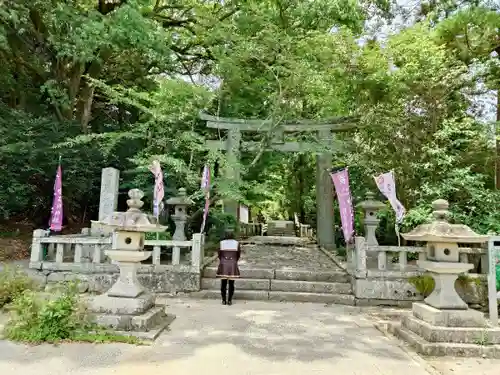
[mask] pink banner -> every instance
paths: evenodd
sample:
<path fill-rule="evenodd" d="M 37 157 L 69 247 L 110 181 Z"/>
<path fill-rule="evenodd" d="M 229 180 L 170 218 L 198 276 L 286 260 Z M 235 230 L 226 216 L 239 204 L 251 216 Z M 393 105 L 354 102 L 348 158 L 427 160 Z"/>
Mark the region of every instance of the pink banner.
<path fill-rule="evenodd" d="M 62 230 L 63 218 L 63 212 L 62 189 L 62 169 L 60 164 L 57 170 L 55 182 L 54 187 L 53 204 L 52 205 L 50 222 L 49 226 L 52 231 L 58 232 Z"/>
<path fill-rule="evenodd" d="M 381 193 L 388 199 L 390 204 L 395 212 L 396 218 L 396 223 L 401 223 L 405 217 L 406 211 L 404 207 L 401 203 L 397 198 L 396 191 L 395 180 L 393 171 L 391 171 L 374 177 L 377 186 Z"/>
<path fill-rule="evenodd" d="M 335 188 L 338 201 L 343 233 L 346 244 L 350 243 L 354 234 L 354 214 L 350 190 L 349 181 L 348 168 L 335 173 L 331 173 L 331 177 Z"/>
<path fill-rule="evenodd" d="M 200 229 L 200 233 L 203 233 L 205 228 L 206 220 L 208 215 L 210 202 L 210 187 L 211 179 L 210 170 L 208 165 L 205 165 L 202 178 L 201 185 L 201 189 L 205 190 L 205 204 L 204 208 L 202 224 Z"/>
<path fill-rule="evenodd" d="M 158 219 L 160 212 L 161 208 L 161 204 L 164 197 L 164 190 L 163 173 L 160 164 L 157 160 L 154 160 L 151 165 L 149 169 L 153 174 L 155 178 L 154 196 L 153 209 L 153 213 Z"/>

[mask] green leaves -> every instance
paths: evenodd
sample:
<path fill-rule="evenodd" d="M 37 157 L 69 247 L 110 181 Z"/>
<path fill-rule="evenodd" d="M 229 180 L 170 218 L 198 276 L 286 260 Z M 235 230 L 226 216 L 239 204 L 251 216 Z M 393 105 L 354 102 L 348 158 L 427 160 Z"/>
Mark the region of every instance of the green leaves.
<path fill-rule="evenodd" d="M 499 221 L 487 206 L 498 204 L 497 195 L 492 192 L 492 159 L 490 131 L 472 117 L 471 97 L 484 90 L 479 79 L 493 89 L 499 85 L 500 59 L 490 53 L 498 47 L 498 12 L 485 2 L 467 1 L 433 2 L 422 22 L 388 37 L 384 42 L 367 39 L 363 34 L 365 23 L 375 17 L 389 17 L 389 1 L 320 0 L 316 1 L 281 0 L 201 2 L 193 0 L 131 0 L 97 5 L 96 0 L 7 1 L 0 11 L 0 56 L 4 62 L 0 77 L 0 185 L 0 212 L 6 217 L 29 212 L 45 226 L 50 204 L 55 166 L 59 153 L 63 156 L 65 215 L 73 222 L 85 221 L 94 215 L 98 201 L 100 168 L 112 165 L 122 170 L 123 188 L 140 187 L 148 194 L 152 191 L 152 177 L 147 168 L 153 158 L 160 160 L 165 172 L 167 198 L 181 186 L 187 188 L 201 208 L 203 198 L 197 194 L 202 166 L 208 161 L 222 171 L 226 167 L 241 169 L 242 184 L 219 173 L 214 178 L 214 196 L 230 197 L 260 208 L 264 215 L 290 217 L 296 212 L 310 223 L 315 218 L 315 153 L 286 154 L 242 150 L 240 162 L 226 160 L 222 151 L 208 151 L 204 140 L 226 138 L 226 134 L 208 129 L 198 117 L 200 110 L 226 117 L 269 119 L 275 127 L 287 120 L 314 119 L 320 120 L 343 115 L 359 115 L 360 131 L 336 136 L 343 148 L 342 152 L 318 145 L 316 152 L 335 152 L 335 165 L 350 165 L 354 197 L 361 199 L 366 189 L 374 190 L 372 174 L 395 169 L 399 195 L 406 207 L 417 209 L 408 226 L 423 218 L 430 202 L 437 197 L 451 200 L 455 216 L 483 232 Z M 266 143 L 267 135 L 245 133 L 242 140 Z M 288 134 L 289 139 L 315 142 L 316 134 Z M 391 216 L 386 215 L 386 227 L 392 229 Z"/>

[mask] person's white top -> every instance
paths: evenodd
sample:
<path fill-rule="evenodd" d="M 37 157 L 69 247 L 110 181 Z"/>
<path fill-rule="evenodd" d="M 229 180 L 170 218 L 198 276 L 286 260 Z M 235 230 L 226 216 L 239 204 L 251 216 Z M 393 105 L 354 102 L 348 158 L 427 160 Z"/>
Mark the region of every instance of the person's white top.
<path fill-rule="evenodd" d="M 229 239 L 231 240 L 226 240 L 220 241 L 220 250 L 229 251 L 227 250 L 232 250 L 237 251 L 238 249 L 239 242 L 233 239 Z"/>

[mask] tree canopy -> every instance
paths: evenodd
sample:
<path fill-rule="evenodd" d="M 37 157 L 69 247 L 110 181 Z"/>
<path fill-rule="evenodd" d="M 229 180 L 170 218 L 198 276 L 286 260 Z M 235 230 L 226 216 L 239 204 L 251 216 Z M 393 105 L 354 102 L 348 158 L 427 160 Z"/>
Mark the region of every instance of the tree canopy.
<path fill-rule="evenodd" d="M 334 166 L 350 166 L 352 194 L 356 203 L 361 201 L 367 191 L 376 189 L 372 176 L 393 169 L 396 175 L 398 195 L 410 212 L 405 222 L 407 228 L 427 220 L 432 199 L 449 199 L 455 218 L 481 232 L 500 231 L 500 170 L 497 119 L 484 120 L 483 94 L 500 89 L 500 38 L 498 32 L 500 17 L 497 2 L 456 0 L 422 2 L 416 21 L 383 37 L 366 28 L 375 19 L 391 24 L 399 11 L 387 0 L 256 0 L 195 1 L 183 0 L 0 0 L 0 55 L 3 64 L 0 75 L 0 213 L 5 220 L 25 220 L 45 226 L 49 215 L 57 159 L 62 158 L 64 205 L 68 224 L 82 224 L 97 215 L 101 168 L 112 165 L 122 171 L 121 191 L 138 186 L 151 198 L 153 177 L 147 168 L 154 157 L 159 160 L 164 170 L 167 198 L 184 186 L 202 208 L 199 180 L 205 162 L 217 166 L 214 184 L 215 198 L 233 196 L 267 217 L 292 217 L 295 212 L 312 225 L 315 219 L 315 153 L 288 154 L 261 150 L 243 151 L 240 160 L 243 184 L 234 185 L 219 172 L 228 162 L 222 153 L 208 150 L 204 140 L 224 138 L 225 134 L 207 128 L 198 116 L 201 111 L 224 117 L 270 120 L 275 127 L 287 120 L 323 120 L 340 116 L 356 116 L 359 130 L 336 135 L 343 149 L 321 149 L 334 155 Z M 383 214 L 389 243 L 394 219 L 389 208 Z M 262 141 L 263 148 L 271 134 L 245 135 L 245 140 Z M 293 133 L 289 138 L 316 142 L 311 133 Z"/>

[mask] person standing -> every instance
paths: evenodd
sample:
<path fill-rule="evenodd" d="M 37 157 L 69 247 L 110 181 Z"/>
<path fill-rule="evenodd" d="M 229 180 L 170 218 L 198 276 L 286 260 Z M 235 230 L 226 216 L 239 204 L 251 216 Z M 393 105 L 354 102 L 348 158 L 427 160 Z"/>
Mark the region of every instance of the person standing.
<path fill-rule="evenodd" d="M 232 231 L 227 231 L 224 236 L 224 240 L 220 241 L 220 247 L 218 252 L 219 264 L 216 276 L 221 279 L 221 289 L 222 305 L 232 305 L 232 300 L 235 289 L 235 279 L 241 276 L 238 266 L 238 262 L 240 257 L 241 251 L 239 242 L 236 240 Z"/>

